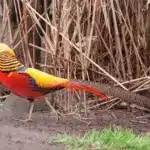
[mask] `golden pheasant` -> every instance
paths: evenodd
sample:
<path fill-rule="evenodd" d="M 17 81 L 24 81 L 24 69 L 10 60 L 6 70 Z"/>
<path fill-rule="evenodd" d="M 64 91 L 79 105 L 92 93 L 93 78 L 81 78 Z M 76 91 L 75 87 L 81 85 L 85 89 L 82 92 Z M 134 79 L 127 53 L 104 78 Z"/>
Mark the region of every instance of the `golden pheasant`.
<path fill-rule="evenodd" d="M 2 43 L 0 43 L 0 82 L 13 93 L 21 97 L 28 99 L 31 104 L 31 105 L 27 121 L 31 120 L 32 113 L 34 105 L 34 99 L 39 98 L 43 98 L 49 107 L 52 108 L 49 101 L 44 96 L 50 92 L 58 90 L 65 88 L 72 90 L 88 91 L 98 96 L 103 100 L 107 100 L 108 98 L 98 90 L 89 85 L 81 84 L 79 82 L 67 79 L 57 77 L 38 70 L 33 68 L 29 68 L 25 66 L 19 61 L 17 59 L 15 54 L 13 50 L 6 45 Z"/>

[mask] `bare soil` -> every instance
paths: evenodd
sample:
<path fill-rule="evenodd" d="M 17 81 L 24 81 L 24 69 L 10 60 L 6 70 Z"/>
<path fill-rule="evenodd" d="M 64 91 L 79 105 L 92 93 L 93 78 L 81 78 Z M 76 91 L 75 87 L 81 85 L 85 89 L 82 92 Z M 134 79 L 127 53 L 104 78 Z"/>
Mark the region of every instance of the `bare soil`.
<path fill-rule="evenodd" d="M 0 150 L 34 150 L 32 149 L 40 150 L 61 150 L 66 149 L 64 145 L 54 144 L 48 142 L 58 135 L 62 134 L 60 135 L 66 134 L 73 135 L 77 134 L 78 135 L 86 132 L 92 129 L 102 129 L 106 127 L 115 126 L 120 126 L 133 129 L 136 132 L 150 132 L 150 120 L 139 120 L 135 117 L 146 115 L 148 114 L 135 109 L 131 111 L 127 111 L 126 109 L 113 109 L 105 111 L 100 111 L 96 110 L 96 111 L 91 113 L 91 114 L 88 118 L 84 118 L 80 119 L 79 115 L 72 115 L 60 118 L 59 122 L 56 122 L 56 116 L 48 110 L 41 111 L 37 111 L 33 113 L 33 122 L 24 123 L 18 120 L 21 116 L 22 120 L 27 114 L 28 106 L 28 102 L 14 96 L 10 96 L 6 101 L 0 104 Z M 24 107 L 26 104 L 26 110 Z"/>

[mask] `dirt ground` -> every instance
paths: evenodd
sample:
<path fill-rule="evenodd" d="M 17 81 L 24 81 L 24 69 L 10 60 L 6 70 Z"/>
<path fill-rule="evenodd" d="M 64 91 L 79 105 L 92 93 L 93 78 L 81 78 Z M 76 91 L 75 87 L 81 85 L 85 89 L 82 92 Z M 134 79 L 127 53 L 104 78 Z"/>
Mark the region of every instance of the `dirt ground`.
<path fill-rule="evenodd" d="M 142 120 L 138 121 L 137 117 L 142 116 L 147 114 L 138 110 L 133 110 L 130 112 L 126 110 L 120 109 L 113 109 L 105 111 L 97 111 L 89 116 L 89 119 L 85 118 L 81 120 L 78 115 L 71 115 L 66 117 L 60 118 L 60 122 L 56 122 L 56 118 L 54 114 L 50 113 L 50 111 L 38 111 L 34 112 L 33 117 L 33 122 L 24 123 L 18 120 L 21 116 L 22 118 L 26 117 L 22 114 L 27 113 L 28 103 L 24 99 L 23 101 L 16 97 L 10 96 L 7 100 L 7 102 L 0 103 L 0 150 L 34 150 L 32 149 L 40 150 L 62 150 L 66 148 L 63 145 L 51 144 L 48 141 L 53 139 L 57 135 L 64 134 L 68 134 L 72 135 L 77 134 L 81 134 L 92 129 L 104 129 L 102 128 L 115 125 L 130 128 L 137 132 L 150 132 L 150 120 Z M 26 104 L 27 108 L 23 108 Z"/>

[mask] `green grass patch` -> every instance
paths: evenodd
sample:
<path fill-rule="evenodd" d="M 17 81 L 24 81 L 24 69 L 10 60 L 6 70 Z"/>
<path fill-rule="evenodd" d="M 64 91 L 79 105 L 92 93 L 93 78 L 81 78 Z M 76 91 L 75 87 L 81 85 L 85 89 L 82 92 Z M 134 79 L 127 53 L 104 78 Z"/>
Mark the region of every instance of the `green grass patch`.
<path fill-rule="evenodd" d="M 63 136 L 58 136 L 55 140 L 55 142 L 60 143 L 67 145 L 68 149 L 71 150 L 150 150 L 150 136 L 147 134 L 138 134 L 138 135 L 134 133 L 130 130 L 114 129 L 105 129 L 101 131 L 93 131 L 89 132 L 85 135 L 81 137 Z"/>

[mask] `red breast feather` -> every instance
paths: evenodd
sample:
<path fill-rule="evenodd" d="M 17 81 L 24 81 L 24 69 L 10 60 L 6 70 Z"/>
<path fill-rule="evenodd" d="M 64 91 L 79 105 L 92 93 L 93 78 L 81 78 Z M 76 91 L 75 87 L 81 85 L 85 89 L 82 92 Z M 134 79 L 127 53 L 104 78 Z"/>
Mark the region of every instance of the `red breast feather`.
<path fill-rule="evenodd" d="M 23 73 L 11 72 L 13 73 L 9 73 L 9 75 L 7 75 L 3 81 L 4 86 L 11 90 L 14 93 L 19 96 L 26 98 L 30 98 L 32 99 L 37 98 L 43 96 L 43 93 L 40 92 L 36 90 L 38 87 L 37 88 L 35 84 L 32 84 L 32 80 L 34 80 L 29 76 Z"/>

